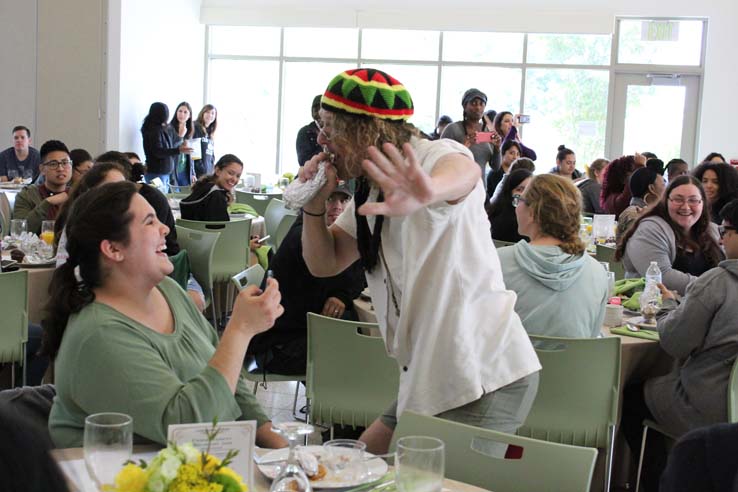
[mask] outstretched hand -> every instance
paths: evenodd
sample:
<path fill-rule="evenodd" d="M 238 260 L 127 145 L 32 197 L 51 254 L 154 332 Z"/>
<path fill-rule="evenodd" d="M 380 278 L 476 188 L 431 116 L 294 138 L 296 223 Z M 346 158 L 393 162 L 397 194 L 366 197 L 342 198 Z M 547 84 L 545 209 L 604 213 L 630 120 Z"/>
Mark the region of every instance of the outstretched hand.
<path fill-rule="evenodd" d="M 432 203 L 434 196 L 431 177 L 420 167 L 413 149 L 409 143 L 405 143 L 402 148 L 404 155 L 391 143 L 384 143 L 381 150 L 374 146 L 368 147 L 369 159 L 362 161 L 362 167 L 371 178 L 382 190 L 384 194 L 384 202 L 378 202 L 366 203 L 359 208 L 358 212 L 363 215 L 406 216 Z"/>

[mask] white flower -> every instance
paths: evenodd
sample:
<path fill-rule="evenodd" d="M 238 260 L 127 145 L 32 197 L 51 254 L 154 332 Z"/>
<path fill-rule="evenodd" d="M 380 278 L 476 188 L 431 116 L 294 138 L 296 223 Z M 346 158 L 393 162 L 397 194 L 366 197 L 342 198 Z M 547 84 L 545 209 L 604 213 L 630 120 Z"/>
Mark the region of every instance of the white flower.
<path fill-rule="evenodd" d="M 197 449 L 190 443 L 185 443 L 185 444 L 178 446 L 178 448 L 183 459 L 184 463 L 190 464 L 192 463 L 199 462 L 201 457 L 201 452 Z"/>

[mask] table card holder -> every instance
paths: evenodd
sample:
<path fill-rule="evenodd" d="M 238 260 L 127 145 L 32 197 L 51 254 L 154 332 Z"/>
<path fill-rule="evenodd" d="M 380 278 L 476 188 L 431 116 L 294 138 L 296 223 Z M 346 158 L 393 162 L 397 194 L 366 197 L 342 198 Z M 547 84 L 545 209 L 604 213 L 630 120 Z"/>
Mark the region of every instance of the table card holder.
<path fill-rule="evenodd" d="M 593 218 L 592 225 L 592 236 L 594 244 L 609 245 L 614 246 L 615 242 L 616 220 L 614 215 L 595 214 Z"/>
<path fill-rule="evenodd" d="M 253 490 L 253 478 L 254 472 L 253 463 L 255 439 L 257 426 L 255 421 L 239 421 L 235 422 L 218 422 L 216 427 L 220 430 L 211 444 L 210 454 L 222 460 L 230 450 L 239 450 L 229 467 L 242 476 L 244 483 L 248 486 L 248 490 Z M 207 432 L 212 430 L 213 423 L 209 422 L 197 424 L 181 424 L 169 426 L 167 440 L 180 444 L 191 442 L 199 451 L 206 451 L 208 442 Z"/>

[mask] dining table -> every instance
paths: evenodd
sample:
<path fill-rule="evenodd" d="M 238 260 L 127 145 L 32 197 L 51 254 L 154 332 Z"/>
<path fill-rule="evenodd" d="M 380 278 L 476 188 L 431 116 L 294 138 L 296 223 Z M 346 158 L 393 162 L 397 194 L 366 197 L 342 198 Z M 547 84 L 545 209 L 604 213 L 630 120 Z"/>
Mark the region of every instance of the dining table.
<path fill-rule="evenodd" d="M 67 480 L 71 492 L 97 492 L 94 484 L 87 473 L 84 462 L 84 455 L 83 448 L 68 448 L 64 449 L 55 449 L 50 453 L 60 467 Z M 483 492 L 487 489 L 446 478 L 443 483 L 443 492 Z M 248 492 L 269 492 L 271 481 L 254 466 L 253 471 L 253 488 Z M 142 446 L 134 446 L 134 460 L 138 454 L 149 455 L 158 449 L 155 445 L 146 445 Z M 255 448 L 255 455 L 258 457 L 270 451 L 269 449 Z M 372 488 L 362 488 L 362 492 L 372 492 Z M 331 489 L 333 490 L 350 492 L 351 489 Z M 389 491 L 390 487 L 381 487 L 382 492 Z M 318 486 L 315 490 L 320 490 Z"/>

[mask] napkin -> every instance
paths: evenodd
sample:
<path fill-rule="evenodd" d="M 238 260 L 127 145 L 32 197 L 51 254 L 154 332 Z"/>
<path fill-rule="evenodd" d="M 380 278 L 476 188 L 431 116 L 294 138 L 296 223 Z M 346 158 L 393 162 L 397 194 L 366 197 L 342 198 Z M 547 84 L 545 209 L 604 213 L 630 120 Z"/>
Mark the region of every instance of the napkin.
<path fill-rule="evenodd" d="M 283 198 L 286 208 L 294 210 L 298 210 L 314 197 L 327 181 L 326 170 L 325 172 L 326 162 L 320 162 L 317 172 L 313 179 L 304 182 L 299 179 L 295 179 L 284 191 Z"/>
<path fill-rule="evenodd" d="M 658 332 L 651 330 L 641 329 L 635 332 L 630 330 L 627 327 L 623 326 L 622 327 L 612 328 L 610 330 L 611 333 L 626 336 L 645 339 L 655 341 L 659 341 L 659 336 Z"/>

